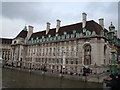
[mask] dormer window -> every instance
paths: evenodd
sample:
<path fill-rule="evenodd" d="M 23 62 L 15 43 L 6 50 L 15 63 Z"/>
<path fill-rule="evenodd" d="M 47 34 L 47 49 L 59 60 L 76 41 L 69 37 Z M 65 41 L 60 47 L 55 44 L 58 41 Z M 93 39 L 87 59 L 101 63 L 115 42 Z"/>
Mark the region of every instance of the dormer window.
<path fill-rule="evenodd" d="M 35 38 L 38 39 L 38 37 Z"/>
<path fill-rule="evenodd" d="M 60 36 L 58 36 L 58 41 L 60 38 Z"/>
<path fill-rule="evenodd" d="M 76 33 L 76 37 L 80 37 L 80 34 L 78 33 Z"/>
<path fill-rule="evenodd" d="M 91 35 L 92 34 L 91 31 L 84 29 L 83 28 L 83 33 L 86 37 L 86 35 Z"/>
<path fill-rule="evenodd" d="M 87 32 L 86 31 L 86 29 L 83 29 L 83 33 Z"/>
<path fill-rule="evenodd" d="M 46 41 L 50 40 L 48 39 L 50 38 L 46 38 Z"/>
<path fill-rule="evenodd" d="M 41 37 L 44 38 L 44 36 Z"/>
<path fill-rule="evenodd" d="M 28 43 L 31 43 L 31 40 L 29 40 Z"/>
<path fill-rule="evenodd" d="M 67 38 L 71 37 L 70 36 L 69 33 L 66 37 Z"/>
<path fill-rule="evenodd" d="M 66 33 L 68 32 L 64 32 L 64 35 L 68 34 Z"/>
<path fill-rule="evenodd" d="M 33 41 L 36 42 L 36 40 Z"/>
<path fill-rule="evenodd" d="M 31 40 L 31 43 L 33 43 L 33 40 Z"/>
<path fill-rule="evenodd" d="M 39 42 L 39 39 L 37 39 L 37 42 Z"/>
<path fill-rule="evenodd" d="M 74 38 L 75 35 L 73 34 L 71 34 L 71 38 Z"/>
<path fill-rule="evenodd" d="M 88 29 L 86 32 L 86 35 L 91 35 L 91 33 Z"/>
<path fill-rule="evenodd" d="M 33 40 L 33 38 L 30 39 Z"/>
<path fill-rule="evenodd" d="M 58 34 L 55 35 L 58 36 Z"/>
<path fill-rule="evenodd" d="M 42 38 L 42 41 L 44 41 L 44 38 Z"/>
<path fill-rule="evenodd" d="M 74 35 L 76 32 L 76 30 L 73 30 Z"/>
<path fill-rule="evenodd" d="M 65 35 L 62 35 L 62 39 L 65 39 Z"/>
<path fill-rule="evenodd" d="M 58 37 L 60 36 L 56 36 L 57 41 L 58 39 Z"/>
<path fill-rule="evenodd" d="M 50 40 L 52 40 L 52 37 L 50 37 Z"/>
<path fill-rule="evenodd" d="M 42 42 L 42 39 L 40 39 L 40 42 Z"/>

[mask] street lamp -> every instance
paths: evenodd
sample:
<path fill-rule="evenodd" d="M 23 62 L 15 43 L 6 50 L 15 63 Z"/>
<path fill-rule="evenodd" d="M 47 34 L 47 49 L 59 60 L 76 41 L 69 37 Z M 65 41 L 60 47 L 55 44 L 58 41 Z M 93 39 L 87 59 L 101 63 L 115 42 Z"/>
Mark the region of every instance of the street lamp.
<path fill-rule="evenodd" d="M 112 48 L 111 52 L 112 54 L 112 58 L 110 66 L 110 74 L 111 74 L 115 75 L 117 72 L 117 64 L 115 54 L 116 54 L 116 50 L 114 44 L 112 44 Z"/>

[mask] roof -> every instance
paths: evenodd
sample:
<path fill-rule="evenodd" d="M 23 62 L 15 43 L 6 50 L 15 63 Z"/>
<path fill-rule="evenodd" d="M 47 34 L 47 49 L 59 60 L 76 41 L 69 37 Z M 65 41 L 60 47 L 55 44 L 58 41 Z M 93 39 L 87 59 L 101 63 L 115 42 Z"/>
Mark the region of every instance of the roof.
<path fill-rule="evenodd" d="M 37 32 L 32 34 L 31 37 L 34 38 L 39 37 L 40 39 L 43 35 L 44 37 L 46 33 L 46 31 L 40 31 L 42 32 Z"/>
<path fill-rule="evenodd" d="M 26 31 L 27 31 L 27 26 L 25 26 L 23 30 Z"/>
<path fill-rule="evenodd" d="M 78 23 L 65 26 L 61 26 L 58 32 L 58 35 L 63 35 L 65 31 L 67 34 L 72 34 L 74 29 L 75 31 L 76 29 L 76 33 L 82 33 L 83 31 L 81 30 L 83 30 L 82 26 L 82 22 Z M 97 33 L 95 34 L 100 34 L 100 33 L 102 29 L 102 28 L 99 24 L 92 20 L 86 22 L 86 27 L 85 28 L 90 31 L 92 32 L 94 31 Z M 37 32 L 32 34 L 30 38 L 30 39 L 33 38 L 33 39 L 38 37 L 39 38 L 43 37 L 42 36 L 46 37 L 50 35 L 53 36 L 55 36 L 56 32 L 56 28 L 53 28 L 52 30 L 51 28 L 46 36 L 46 31 L 45 30 L 43 31 Z M 105 32 L 109 32 L 106 30 L 105 28 Z"/>
<path fill-rule="evenodd" d="M 0 43 L 5 44 L 11 44 L 13 39 L 4 38 L 0 38 Z"/>
<path fill-rule="evenodd" d="M 28 31 L 23 30 L 15 37 L 18 38 L 18 37 L 25 38 L 27 35 Z"/>

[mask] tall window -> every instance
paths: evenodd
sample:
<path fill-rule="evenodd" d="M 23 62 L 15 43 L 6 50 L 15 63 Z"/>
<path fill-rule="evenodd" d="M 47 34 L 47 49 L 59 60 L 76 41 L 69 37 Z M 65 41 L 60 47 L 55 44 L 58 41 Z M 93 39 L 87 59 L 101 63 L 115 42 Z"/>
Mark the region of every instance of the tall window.
<path fill-rule="evenodd" d="M 106 54 L 107 46 L 105 44 L 104 49 L 104 64 L 106 64 Z"/>
<path fill-rule="evenodd" d="M 107 46 L 105 44 L 104 49 L 104 56 L 106 56 L 106 52 Z"/>
<path fill-rule="evenodd" d="M 91 63 L 91 46 L 88 44 L 84 46 L 84 64 L 86 65 L 90 65 Z"/>

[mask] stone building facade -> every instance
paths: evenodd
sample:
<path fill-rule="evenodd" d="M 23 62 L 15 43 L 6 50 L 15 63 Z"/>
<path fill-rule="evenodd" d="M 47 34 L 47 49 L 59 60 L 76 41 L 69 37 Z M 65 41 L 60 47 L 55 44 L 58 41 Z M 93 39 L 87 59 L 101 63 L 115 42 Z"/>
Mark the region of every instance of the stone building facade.
<path fill-rule="evenodd" d="M 65 26 L 61 26 L 61 21 L 57 20 L 56 28 L 54 28 L 50 29 L 50 24 L 51 23 L 47 22 L 46 28 L 47 29 L 42 31 L 33 33 L 33 26 L 28 26 L 28 31 L 26 26 L 12 41 L 11 48 L 11 60 L 14 64 L 14 66 L 17 66 L 27 68 L 44 68 L 44 67 L 49 71 L 53 70 L 53 71 L 57 72 L 61 72 L 61 71 L 69 73 L 71 72 L 74 73 L 78 73 L 82 72 L 83 67 L 88 67 L 92 69 L 94 73 L 101 73 L 108 69 L 109 65 L 111 62 L 111 37 L 116 37 L 116 39 L 118 43 L 114 45 L 116 45 L 117 50 L 120 45 L 120 39 L 117 38 L 115 27 L 111 24 L 108 30 L 104 28 L 104 19 L 99 19 L 99 24 L 96 22 L 92 20 L 91 21 L 87 21 L 87 14 L 83 12 L 82 17 L 82 22 L 70 25 Z M 113 34 L 109 33 L 111 32 L 115 32 Z"/>
<path fill-rule="evenodd" d="M 4 38 L 0 38 L 0 58 L 4 60 L 11 60 L 11 47 L 12 39 Z"/>

